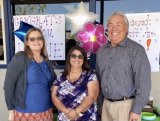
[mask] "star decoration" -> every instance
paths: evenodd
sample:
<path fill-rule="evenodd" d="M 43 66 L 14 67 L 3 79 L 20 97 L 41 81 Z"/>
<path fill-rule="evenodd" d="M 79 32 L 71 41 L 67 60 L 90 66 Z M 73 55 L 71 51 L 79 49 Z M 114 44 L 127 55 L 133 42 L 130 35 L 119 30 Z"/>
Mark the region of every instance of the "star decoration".
<path fill-rule="evenodd" d="M 31 25 L 22 21 L 20 21 L 20 25 L 19 29 L 18 29 L 14 32 L 17 37 L 23 42 L 24 42 L 25 37 L 28 30 L 34 27 L 34 26 Z"/>
<path fill-rule="evenodd" d="M 81 27 L 82 29 L 84 25 L 89 22 L 92 22 L 98 18 L 98 15 L 94 14 L 93 12 L 89 12 L 85 6 L 83 2 L 81 2 L 78 6 L 78 8 L 74 11 L 76 12 L 66 14 L 66 17 L 70 23 L 71 27 L 71 35 L 76 34 L 80 29 L 81 31 Z"/>

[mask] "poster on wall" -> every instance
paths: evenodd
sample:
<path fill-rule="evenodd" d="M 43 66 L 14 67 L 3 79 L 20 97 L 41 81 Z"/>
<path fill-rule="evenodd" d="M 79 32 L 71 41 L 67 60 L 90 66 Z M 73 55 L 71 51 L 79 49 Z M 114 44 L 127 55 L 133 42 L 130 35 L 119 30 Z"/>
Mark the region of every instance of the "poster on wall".
<path fill-rule="evenodd" d="M 14 31 L 20 29 L 20 25 L 21 21 L 22 21 L 31 25 L 35 27 L 40 28 L 43 33 L 44 37 L 45 37 L 47 50 L 48 54 L 50 60 L 65 60 L 65 18 L 64 14 L 52 14 L 50 15 L 17 15 L 13 17 L 14 19 Z M 15 53 L 24 49 L 24 42 L 21 40 L 15 35 Z"/>
<path fill-rule="evenodd" d="M 145 49 L 149 60 L 151 65 L 151 71 L 153 72 L 157 72 L 159 71 L 160 57 L 160 13 L 135 13 L 131 14 L 126 14 L 127 17 L 129 21 L 129 30 L 128 37 L 142 45 Z"/>

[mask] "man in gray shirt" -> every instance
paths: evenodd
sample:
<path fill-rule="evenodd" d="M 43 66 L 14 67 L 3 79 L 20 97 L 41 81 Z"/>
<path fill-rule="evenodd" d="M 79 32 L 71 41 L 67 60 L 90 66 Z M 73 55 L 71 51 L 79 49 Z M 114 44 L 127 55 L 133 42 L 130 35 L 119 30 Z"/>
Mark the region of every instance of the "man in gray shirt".
<path fill-rule="evenodd" d="M 151 88 L 151 71 L 150 64 L 147 57 L 145 50 L 141 45 L 132 40 L 127 37 L 129 25 L 126 16 L 121 12 L 114 12 L 109 18 L 107 22 L 108 34 L 109 40 L 107 44 L 98 51 L 97 56 L 97 60 L 96 69 L 98 77 L 100 81 L 102 93 L 104 97 L 102 111 L 102 115 L 101 117 L 102 121 L 141 121 L 140 116 L 142 108 L 146 105 L 149 99 L 150 92 Z"/>

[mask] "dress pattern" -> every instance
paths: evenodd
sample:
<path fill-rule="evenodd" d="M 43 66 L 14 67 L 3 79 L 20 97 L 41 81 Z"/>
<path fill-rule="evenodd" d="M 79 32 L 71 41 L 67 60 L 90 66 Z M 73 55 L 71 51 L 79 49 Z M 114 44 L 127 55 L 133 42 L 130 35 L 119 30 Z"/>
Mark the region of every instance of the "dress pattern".
<path fill-rule="evenodd" d="M 80 76 L 80 77 L 77 81 L 73 82 L 70 82 L 67 78 L 62 76 L 62 72 L 60 75 L 59 74 L 56 81 L 54 81 L 54 85 L 57 86 L 58 86 L 57 92 L 57 96 L 67 108 L 71 108 L 74 109 L 78 107 L 85 98 L 86 97 L 88 92 L 87 91 L 87 84 L 91 81 L 97 81 L 97 77 L 95 73 L 92 71 L 83 71 Z M 82 114 L 76 121 L 97 121 L 97 105 L 95 101 L 90 107 L 89 109 L 88 109 L 84 112 Z M 59 111 L 58 117 L 58 121 L 70 121 L 65 115 L 65 114 Z"/>
<path fill-rule="evenodd" d="M 15 110 L 14 120 L 12 121 L 53 121 L 53 113 L 52 109 L 50 109 L 44 112 L 38 113 L 26 113 L 18 112 Z"/>

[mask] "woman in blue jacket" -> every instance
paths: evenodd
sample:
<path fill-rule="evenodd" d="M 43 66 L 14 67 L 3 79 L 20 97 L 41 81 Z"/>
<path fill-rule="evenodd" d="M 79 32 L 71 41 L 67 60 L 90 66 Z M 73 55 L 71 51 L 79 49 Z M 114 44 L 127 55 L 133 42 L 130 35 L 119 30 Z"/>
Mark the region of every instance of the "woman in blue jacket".
<path fill-rule="evenodd" d="M 12 121 L 53 121 L 52 103 L 51 98 L 51 87 L 54 80 L 56 76 L 54 70 L 53 66 L 49 60 L 48 59 L 47 53 L 45 45 L 45 40 L 40 30 L 36 28 L 32 28 L 27 32 L 24 47 L 24 51 L 18 52 L 13 58 L 9 64 L 7 68 L 7 69 L 4 86 L 5 95 L 5 99 L 9 113 L 9 120 Z"/>

